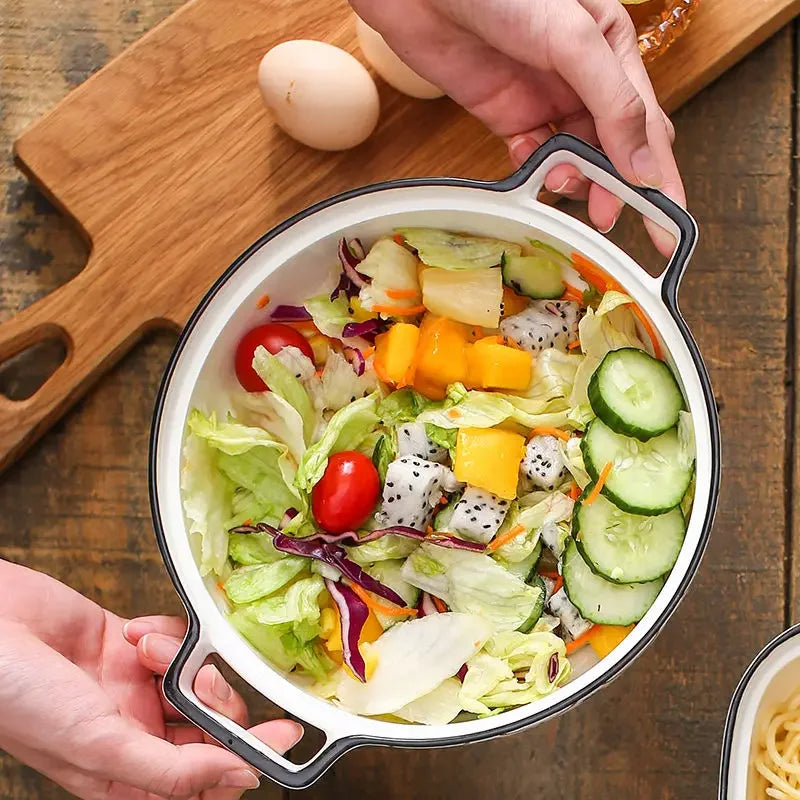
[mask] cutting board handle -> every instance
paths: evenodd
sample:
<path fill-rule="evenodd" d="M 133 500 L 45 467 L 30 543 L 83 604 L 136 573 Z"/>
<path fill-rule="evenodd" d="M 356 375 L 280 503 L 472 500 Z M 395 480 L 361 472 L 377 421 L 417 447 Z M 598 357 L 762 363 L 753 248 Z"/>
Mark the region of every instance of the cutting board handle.
<path fill-rule="evenodd" d="M 98 279 L 93 279 L 91 273 L 97 274 L 97 257 L 93 254 L 85 270 L 70 281 L 0 325 L 0 363 L 47 339 L 60 339 L 66 347 L 66 356 L 63 362 L 32 396 L 17 402 L 0 394 L 0 470 L 20 455 L 113 363 L 130 348 L 143 330 L 143 322 L 119 301 L 122 288 L 101 272 Z"/>

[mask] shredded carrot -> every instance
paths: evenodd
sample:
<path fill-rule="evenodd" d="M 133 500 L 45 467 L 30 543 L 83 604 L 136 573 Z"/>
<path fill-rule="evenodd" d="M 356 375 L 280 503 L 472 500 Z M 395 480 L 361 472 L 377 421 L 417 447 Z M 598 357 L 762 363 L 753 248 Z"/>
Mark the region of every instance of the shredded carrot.
<path fill-rule="evenodd" d="M 242 523 L 245 526 L 250 526 L 252 523 L 252 519 L 249 518 Z"/>
<path fill-rule="evenodd" d="M 445 505 L 449 502 L 447 496 L 443 494 L 440 499 L 439 502 L 440 505 Z"/>
<path fill-rule="evenodd" d="M 281 323 L 297 329 L 301 331 L 306 330 L 317 331 L 316 325 L 313 321 L 309 320 L 301 320 L 297 321 L 292 321 Z"/>
<path fill-rule="evenodd" d="M 439 613 L 447 613 L 447 607 L 445 603 L 439 598 L 435 596 L 431 595 L 432 600 L 436 608 Z"/>
<path fill-rule="evenodd" d="M 584 295 L 582 291 L 576 287 L 568 283 L 565 283 L 565 289 L 561 299 L 564 300 L 572 300 L 582 304 L 584 303 Z"/>
<path fill-rule="evenodd" d="M 487 552 L 492 552 L 506 544 L 527 530 L 523 525 L 519 524 L 509 529 L 507 532 L 496 538 L 489 543 L 486 548 Z"/>
<path fill-rule="evenodd" d="M 574 251 L 571 256 L 574 268 L 582 278 L 602 292 L 610 290 L 619 290 L 619 285 L 600 268 L 584 256 Z"/>
<path fill-rule="evenodd" d="M 225 590 L 224 585 L 221 581 L 218 581 L 216 585 L 219 590 L 224 594 L 226 594 Z"/>
<path fill-rule="evenodd" d="M 562 588 L 563 584 L 563 578 L 560 574 L 556 572 L 540 571 L 538 574 L 542 577 L 547 578 L 554 581 L 555 585 L 552 593 L 554 594 Z"/>
<path fill-rule="evenodd" d="M 574 481 L 570 487 L 569 496 L 573 501 L 577 501 L 581 493 L 581 489 Z"/>
<path fill-rule="evenodd" d="M 426 529 L 426 534 L 429 535 L 433 533 L 434 532 L 432 526 L 430 525 L 428 525 Z"/>
<path fill-rule="evenodd" d="M 256 304 L 259 309 L 262 309 L 269 304 L 271 298 L 268 294 L 264 294 L 258 299 Z"/>
<path fill-rule="evenodd" d="M 456 419 L 460 417 L 461 416 L 461 412 L 457 409 L 456 408 L 452 408 L 448 410 L 447 415 L 452 419 Z"/>
<path fill-rule="evenodd" d="M 532 429 L 530 434 L 529 439 L 539 435 L 547 435 L 554 436 L 564 441 L 568 441 L 570 438 L 570 434 L 566 431 L 554 427 L 546 426 L 540 426 Z"/>
<path fill-rule="evenodd" d="M 567 347 L 568 350 L 573 350 L 581 347 L 580 339 L 579 341 L 577 338 L 574 342 L 570 343 Z"/>
<path fill-rule="evenodd" d="M 508 336 L 503 337 L 505 345 L 512 348 L 512 349 L 521 350 L 523 349 L 514 339 Z"/>
<path fill-rule="evenodd" d="M 585 501 L 584 501 L 586 505 L 590 505 L 595 502 L 601 491 L 612 469 L 612 462 L 608 462 L 602 469 L 598 477 L 598 479 Z"/>
<path fill-rule="evenodd" d="M 386 289 L 385 292 L 388 297 L 392 299 L 407 299 L 414 298 L 419 296 L 419 291 L 412 289 Z"/>
<path fill-rule="evenodd" d="M 420 305 L 408 307 L 378 304 L 373 306 L 372 310 L 376 313 L 380 313 L 393 316 L 412 316 L 423 313 L 427 310 L 424 305 Z"/>
<path fill-rule="evenodd" d="M 390 616 L 416 616 L 418 613 L 417 609 L 396 607 L 385 605 L 377 601 L 361 586 L 351 581 L 349 586 L 372 611 L 381 613 Z"/>
<path fill-rule="evenodd" d="M 588 643 L 595 634 L 596 632 L 596 627 L 594 626 L 577 638 L 571 641 L 566 644 L 566 653 L 568 655 Z"/>
<path fill-rule="evenodd" d="M 640 307 L 635 304 L 631 304 L 631 309 L 644 328 L 651 341 L 655 357 L 661 360 L 663 355 L 657 335 L 653 326 Z"/>
<path fill-rule="evenodd" d="M 371 346 L 366 348 L 362 351 L 362 354 L 365 359 L 370 357 L 371 356 L 375 353 L 375 346 Z"/>
<path fill-rule="evenodd" d="M 401 234 L 398 233 L 393 235 L 393 240 L 398 244 L 402 246 L 405 244 L 405 240 Z"/>

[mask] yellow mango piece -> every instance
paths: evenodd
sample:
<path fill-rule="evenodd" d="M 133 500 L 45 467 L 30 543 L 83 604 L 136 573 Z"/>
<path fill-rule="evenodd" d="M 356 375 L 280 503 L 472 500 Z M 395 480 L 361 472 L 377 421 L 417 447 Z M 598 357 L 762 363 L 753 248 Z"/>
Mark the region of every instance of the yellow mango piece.
<path fill-rule="evenodd" d="M 349 306 L 352 311 L 352 315 L 355 322 L 363 322 L 375 318 L 376 314 L 364 308 L 358 296 L 353 296 L 349 301 Z"/>
<path fill-rule="evenodd" d="M 496 341 L 497 337 L 488 337 L 488 339 L 480 340 L 467 349 L 468 376 L 468 385 L 473 388 L 494 389 L 525 390 L 530 384 L 532 375 L 532 358 L 530 353 L 507 346 Z"/>
<path fill-rule="evenodd" d="M 589 642 L 592 648 L 599 657 L 604 657 L 610 653 L 614 648 L 620 644 L 633 629 L 634 625 L 625 626 L 597 625 L 593 631 Z"/>
<path fill-rule="evenodd" d="M 519 434 L 494 428 L 460 428 L 457 436 L 454 468 L 456 479 L 490 492 L 502 498 L 513 499 L 516 495 L 519 474 L 519 467 L 525 451 L 525 438 Z"/>
<path fill-rule="evenodd" d="M 322 629 L 321 636 L 324 642 L 325 649 L 334 662 L 341 665 L 343 661 L 343 647 L 341 635 L 341 624 L 338 610 L 335 606 L 323 608 L 321 612 L 321 625 Z M 374 613 L 370 610 L 359 637 L 359 650 L 361 651 L 367 665 L 367 678 L 370 674 L 370 665 L 367 658 L 368 645 L 377 640 L 383 634 L 383 629 Z M 373 672 L 376 663 L 372 663 Z M 376 662 L 375 657 L 372 662 Z"/>
<path fill-rule="evenodd" d="M 410 323 L 394 323 L 386 333 L 378 335 L 375 340 L 376 351 L 374 361 L 375 370 L 381 380 L 387 383 L 405 384 L 407 375 L 415 357 L 420 337 L 420 329 Z"/>
<path fill-rule="evenodd" d="M 517 294 L 514 290 L 509 287 L 504 285 L 503 290 L 501 319 L 507 317 L 520 313 L 528 306 L 530 301 L 527 297 Z"/>
<path fill-rule="evenodd" d="M 424 391 L 418 386 L 438 386 L 442 392 L 451 383 L 465 381 L 467 374 L 466 347 L 470 337 L 470 330 L 469 326 L 441 317 L 427 315 L 421 323 L 418 350 L 416 357 L 413 384 L 420 391 Z"/>

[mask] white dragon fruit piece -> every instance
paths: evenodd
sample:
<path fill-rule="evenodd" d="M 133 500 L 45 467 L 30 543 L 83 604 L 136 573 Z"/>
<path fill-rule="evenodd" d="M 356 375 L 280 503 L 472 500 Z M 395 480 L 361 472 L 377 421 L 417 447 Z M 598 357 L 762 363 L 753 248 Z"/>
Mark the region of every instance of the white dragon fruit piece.
<path fill-rule="evenodd" d="M 413 422 L 399 426 L 397 430 L 397 451 L 399 456 L 411 456 L 438 463 L 446 463 L 449 457 L 449 453 L 447 449 L 435 443 L 428 437 L 424 423 Z"/>
<path fill-rule="evenodd" d="M 403 456 L 391 462 L 388 466 L 383 489 L 382 504 L 376 520 L 381 528 L 397 525 L 406 526 L 424 531 L 431 522 L 435 510 L 439 503 L 445 485 L 451 485 L 452 471 L 440 464 L 410 456 Z"/>
<path fill-rule="evenodd" d="M 493 538 L 503 521 L 508 511 L 509 501 L 498 497 L 487 491 L 468 485 L 461 498 L 455 506 L 448 525 L 448 530 L 471 540 L 483 543 L 487 543 Z"/>
<path fill-rule="evenodd" d="M 557 592 L 550 597 L 547 606 L 551 613 L 559 619 L 563 628 L 573 640 L 578 638 L 590 629 L 593 624 L 582 616 L 577 608 L 570 600 L 563 586 Z"/>
<path fill-rule="evenodd" d="M 568 471 L 560 450 L 557 437 L 545 434 L 532 437 L 528 443 L 520 467 L 522 473 L 535 487 L 551 491 L 561 484 L 566 476 Z"/>
<path fill-rule="evenodd" d="M 525 310 L 502 320 L 499 327 L 502 334 L 511 338 L 527 351 L 534 353 L 553 347 L 566 353 L 568 345 L 577 340 L 580 307 L 576 302 L 559 300 L 534 300 Z"/>

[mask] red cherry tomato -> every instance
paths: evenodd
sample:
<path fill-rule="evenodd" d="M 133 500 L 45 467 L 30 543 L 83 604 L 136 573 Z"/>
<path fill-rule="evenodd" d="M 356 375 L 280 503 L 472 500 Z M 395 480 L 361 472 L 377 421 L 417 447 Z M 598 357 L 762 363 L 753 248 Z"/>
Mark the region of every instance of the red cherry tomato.
<path fill-rule="evenodd" d="M 355 530 L 366 521 L 375 507 L 380 487 L 380 481 L 376 468 L 368 457 L 356 451 L 345 451 L 334 454 L 330 457 L 324 474 L 312 490 L 312 508 L 314 516 L 323 529 L 332 533 L 340 533 L 350 530 Z"/>
<path fill-rule="evenodd" d="M 260 392 L 269 389 L 252 367 L 255 348 L 263 345 L 268 352 L 275 354 L 287 346 L 293 346 L 299 349 L 306 356 L 313 360 L 313 351 L 307 339 L 297 330 L 287 325 L 276 323 L 271 323 L 254 328 L 244 335 L 238 344 L 235 356 L 235 369 L 238 380 L 244 389 L 249 392 Z"/>

